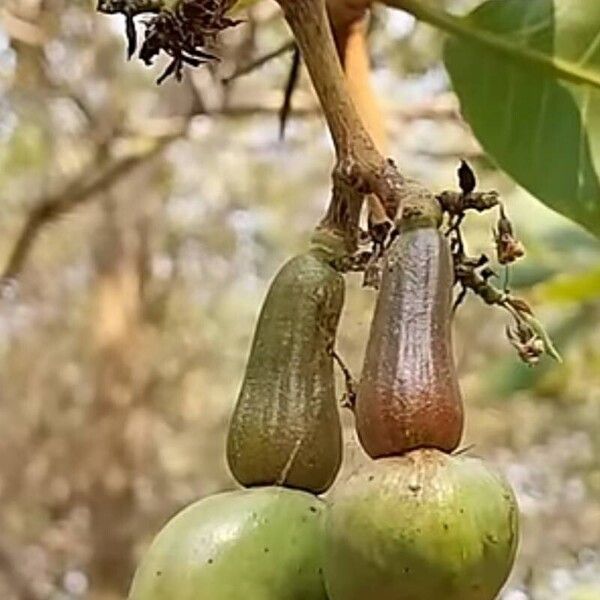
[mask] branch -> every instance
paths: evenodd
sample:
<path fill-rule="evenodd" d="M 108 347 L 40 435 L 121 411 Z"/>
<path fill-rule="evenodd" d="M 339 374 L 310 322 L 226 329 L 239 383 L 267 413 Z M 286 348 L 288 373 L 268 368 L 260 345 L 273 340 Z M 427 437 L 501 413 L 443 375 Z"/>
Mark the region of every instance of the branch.
<path fill-rule="evenodd" d="M 135 168 L 159 152 L 185 132 L 190 118 L 199 115 L 207 115 L 211 117 L 244 118 L 260 114 L 275 115 L 280 109 L 279 104 L 274 103 L 270 105 L 244 105 L 223 107 L 221 110 L 209 111 L 201 107 L 195 112 L 188 116 L 143 120 L 136 124 L 136 131 L 132 131 L 130 135 L 138 135 L 142 132 L 147 135 L 161 139 L 153 149 L 146 153 L 120 160 L 107 167 L 89 182 L 86 174 L 78 177 L 57 193 L 42 199 L 30 213 L 19 235 L 1 276 L 0 281 L 17 278 L 21 273 L 27 258 L 43 227 L 94 198 L 97 194 L 126 176 Z M 424 119 L 458 119 L 455 109 L 427 105 L 398 108 L 394 113 L 403 120 Z M 317 106 L 296 107 L 294 113 L 296 117 L 316 117 L 321 114 Z"/>
<path fill-rule="evenodd" d="M 427 103 L 392 107 L 387 112 L 395 119 L 408 122 L 418 120 L 453 121 L 460 121 L 461 119 L 456 109 L 442 106 L 438 107 Z M 280 112 L 281 107 L 279 99 L 272 101 L 268 100 L 260 104 L 248 104 L 242 103 L 226 106 L 221 109 L 204 111 L 196 113 L 206 115 L 210 117 L 242 118 L 260 115 L 272 115 Z M 310 101 L 301 101 L 299 106 L 294 106 L 293 117 L 320 117 L 322 112 L 319 106 Z M 149 125 L 153 123 L 159 123 L 161 119 L 153 118 L 146 121 Z M 470 152 L 475 156 L 480 156 L 482 152 L 467 151 L 467 156 Z M 447 156 L 455 156 L 456 153 L 448 153 Z M 161 121 L 167 122 L 168 118 Z"/>
<path fill-rule="evenodd" d="M 36 24 L 26 20 L 17 15 L 8 8 L 0 9 L 0 22 L 10 38 L 17 40 L 27 45 L 41 47 L 49 40 L 49 34 Z"/>
<path fill-rule="evenodd" d="M 352 253 L 356 249 L 359 217 L 365 196 L 373 192 L 382 204 L 389 217 L 394 218 L 399 207 L 403 214 L 410 203 L 410 215 L 418 213 L 428 218 L 437 218 L 439 207 L 433 195 L 419 184 L 400 175 L 392 161 L 386 159 L 379 153 L 365 128 L 349 95 L 329 24 L 324 0 L 278 0 L 300 48 L 325 115 L 334 143 L 337 159 L 333 180 L 333 195 L 330 207 L 318 229 L 343 238 L 346 249 Z"/>
<path fill-rule="evenodd" d="M 31 249 L 38 237 L 43 227 L 57 219 L 93 198 L 99 193 L 111 187 L 141 164 L 160 153 L 177 136 L 170 136 L 157 142 L 148 150 L 140 154 L 118 160 L 107 166 L 89 179 L 84 175 L 77 178 L 57 193 L 43 199 L 30 213 L 19 235 L 0 279 L 4 281 L 16 278 L 21 272 Z"/>
<path fill-rule="evenodd" d="M 327 17 L 324 0 L 278 0 L 300 47 L 325 114 L 339 160 L 352 155 L 360 162 L 375 168 L 381 168 L 385 160 L 376 150 L 370 137 L 365 129 L 349 96 Z"/>

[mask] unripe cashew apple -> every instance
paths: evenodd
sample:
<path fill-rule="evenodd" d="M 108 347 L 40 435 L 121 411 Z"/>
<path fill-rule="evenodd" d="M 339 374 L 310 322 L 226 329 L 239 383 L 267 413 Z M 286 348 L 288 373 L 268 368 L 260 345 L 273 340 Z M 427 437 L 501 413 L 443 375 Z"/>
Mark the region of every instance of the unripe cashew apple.
<path fill-rule="evenodd" d="M 452 456 L 436 450 L 416 450 L 404 456 L 375 460 L 335 487 L 326 521 L 324 572 L 330 600 L 362 600 L 369 598 L 380 600 L 494 600 L 509 575 L 514 561 L 518 540 L 518 513 L 515 499 L 509 485 L 480 460 L 464 456 Z"/>
<path fill-rule="evenodd" d="M 170 521 L 157 536 L 136 572 L 129 595 L 129 600 L 327 600 L 322 579 L 322 527 L 324 503 L 313 495 L 283 488 L 265 487 L 219 494 L 201 500 L 183 510 Z"/>

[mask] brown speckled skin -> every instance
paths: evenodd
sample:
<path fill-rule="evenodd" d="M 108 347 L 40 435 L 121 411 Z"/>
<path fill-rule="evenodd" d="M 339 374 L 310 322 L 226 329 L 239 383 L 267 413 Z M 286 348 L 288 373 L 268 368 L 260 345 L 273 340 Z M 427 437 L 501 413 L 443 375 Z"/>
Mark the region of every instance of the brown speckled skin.
<path fill-rule="evenodd" d="M 451 342 L 451 293 L 453 281 L 452 261 L 447 241 L 435 227 L 422 227 L 403 232 L 393 243 L 388 255 L 368 342 L 356 406 L 356 426 L 359 438 L 366 452 L 373 458 L 398 455 L 419 447 L 433 447 L 450 453 L 459 445 L 463 429 L 463 407 L 454 364 Z"/>

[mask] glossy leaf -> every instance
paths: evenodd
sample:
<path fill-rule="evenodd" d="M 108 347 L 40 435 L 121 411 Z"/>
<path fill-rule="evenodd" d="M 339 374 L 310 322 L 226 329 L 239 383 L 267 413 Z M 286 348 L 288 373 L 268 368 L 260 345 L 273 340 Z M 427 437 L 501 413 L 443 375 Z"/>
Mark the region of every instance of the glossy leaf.
<path fill-rule="evenodd" d="M 483 147 L 499 165 L 520 184 L 548 206 L 582 225 L 600 237 L 600 2 L 592 0 L 490 0 L 463 19 L 447 18 L 446 28 L 455 34 L 448 40 L 445 50 L 445 62 L 460 100 L 463 113 Z"/>

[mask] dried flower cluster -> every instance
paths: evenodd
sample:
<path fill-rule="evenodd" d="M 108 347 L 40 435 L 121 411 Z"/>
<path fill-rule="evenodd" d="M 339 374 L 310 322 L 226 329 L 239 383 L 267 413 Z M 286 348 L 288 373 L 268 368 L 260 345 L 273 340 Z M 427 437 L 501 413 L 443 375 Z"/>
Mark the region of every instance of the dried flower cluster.
<path fill-rule="evenodd" d="M 525 255 L 524 245 L 515 237 L 513 226 L 495 192 L 487 193 L 475 193 L 476 178 L 468 165 L 462 160 L 458 175 L 461 193 L 445 192 L 437 198 L 449 219 L 447 234 L 450 239 L 455 266 L 456 283 L 461 287 L 455 306 L 460 304 L 468 291 L 473 292 L 488 304 L 502 307 L 510 313 L 514 320 L 514 327 L 506 326 L 506 333 L 508 340 L 517 351 L 522 361 L 531 366 L 538 364 L 542 355 L 546 354 L 559 362 L 561 359 L 550 338 L 526 301 L 512 295 L 507 287 L 508 276 L 503 289 L 496 288 L 489 280 L 497 275 L 489 265 L 489 258 L 485 255 L 471 257 L 467 255 L 460 226 L 467 210 L 485 211 L 497 206 L 500 213 L 496 228 L 493 232 L 497 262 L 506 268 Z"/>
<path fill-rule="evenodd" d="M 142 14 L 154 14 L 144 22 L 146 27 L 145 38 L 140 49 L 139 58 L 147 65 L 151 65 L 156 57 L 162 52 L 171 57 L 171 61 L 156 83 L 160 84 L 172 74 L 180 82 L 185 64 L 195 67 L 218 58 L 207 49 L 213 46 L 217 35 L 223 30 L 236 25 L 240 22 L 226 16 L 227 11 L 233 6 L 235 0 L 179 0 L 170 6 L 163 0 L 98 0 L 97 11 L 109 14 L 123 14 L 126 21 L 126 33 L 128 41 L 128 54 L 131 59 L 137 48 L 137 42 L 134 18 Z"/>
<path fill-rule="evenodd" d="M 444 191 L 436 197 L 447 220 L 445 234 L 449 240 L 455 268 L 455 283 L 459 288 L 454 308 L 458 308 L 469 291 L 478 296 L 487 304 L 498 306 L 506 310 L 514 318 L 514 327 L 507 326 L 506 334 L 510 343 L 517 351 L 522 360 L 529 365 L 536 365 L 544 353 L 560 362 L 560 357 L 548 335 L 526 301 L 511 294 L 508 288 L 508 267 L 525 255 L 524 245 L 515 237 L 513 225 L 508 217 L 497 192 L 476 191 L 477 181 L 474 173 L 466 161 L 462 161 L 458 170 L 459 191 Z M 389 224 L 383 229 L 362 231 L 358 241 L 361 247 L 370 245 L 370 249 L 362 249 L 354 255 L 338 260 L 335 267 L 343 271 L 358 271 L 364 273 L 363 286 L 377 288 L 385 252 L 399 232 L 395 229 L 390 229 Z M 493 234 L 496 253 L 495 261 L 506 269 L 506 279 L 502 288 L 496 287 L 491 280 L 498 277 L 487 255 L 473 256 L 468 255 L 461 227 L 466 214 L 470 211 L 481 213 L 498 207 L 500 214 Z"/>

